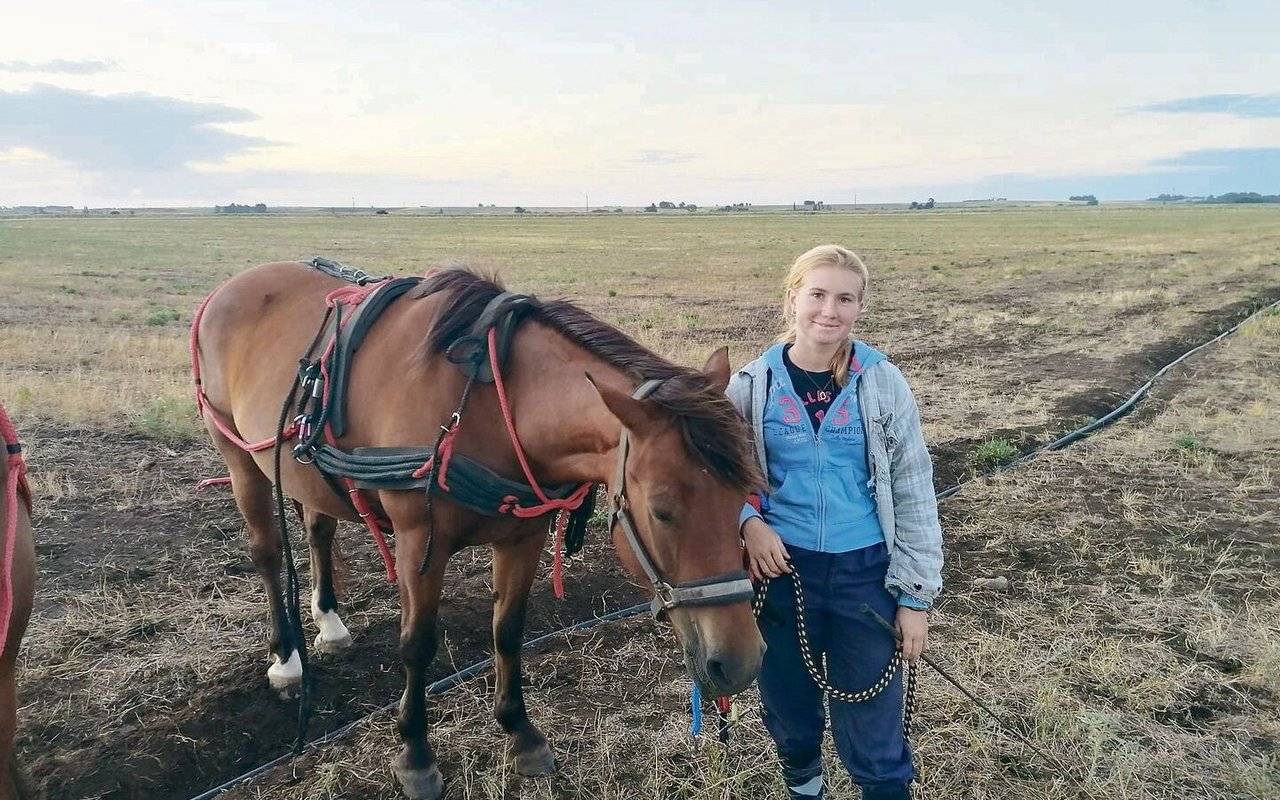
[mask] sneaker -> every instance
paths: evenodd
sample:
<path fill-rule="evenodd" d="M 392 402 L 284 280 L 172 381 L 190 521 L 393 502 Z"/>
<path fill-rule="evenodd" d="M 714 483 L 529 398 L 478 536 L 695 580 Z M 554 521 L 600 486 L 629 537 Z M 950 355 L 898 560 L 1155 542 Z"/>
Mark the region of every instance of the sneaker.
<path fill-rule="evenodd" d="M 783 759 L 782 765 L 783 781 L 787 788 L 789 800 L 823 800 L 825 793 L 821 758 L 819 754 L 805 758 L 799 765 L 791 759 Z"/>

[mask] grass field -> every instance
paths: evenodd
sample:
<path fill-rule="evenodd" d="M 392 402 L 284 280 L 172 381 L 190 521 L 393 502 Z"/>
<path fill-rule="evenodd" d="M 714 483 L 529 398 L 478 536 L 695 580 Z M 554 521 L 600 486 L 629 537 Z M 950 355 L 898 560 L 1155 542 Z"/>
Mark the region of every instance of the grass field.
<path fill-rule="evenodd" d="M 940 487 L 1107 411 L 1170 358 L 1280 295 L 1280 217 L 1271 208 L 1107 207 L 923 213 L 415 217 L 131 217 L 0 220 L 0 396 L 25 439 L 36 493 L 40 596 L 25 648 L 19 753 L 48 797 L 187 797 L 280 753 L 289 739 L 292 709 L 273 701 L 262 677 L 265 604 L 229 497 L 192 494 L 193 481 L 221 472 L 191 405 L 186 328 L 201 298 L 227 276 L 258 262 L 323 255 L 377 272 L 411 273 L 456 260 L 496 268 L 512 289 L 572 298 L 664 354 L 690 365 L 725 343 L 736 365 L 755 355 L 778 329 L 779 281 L 793 257 L 814 244 L 834 240 L 861 252 L 872 270 L 871 305 L 858 333 L 902 365 L 919 398 Z M 1139 414 L 1080 446 L 967 488 L 944 505 L 949 587 L 935 613 L 936 653 L 1073 770 L 1058 776 L 927 674 L 918 744 L 925 797 L 1271 798 L 1280 790 L 1280 688 L 1278 540 L 1280 317 L 1269 315 L 1175 370 Z M 567 641 L 527 663 L 536 716 L 566 764 L 555 778 L 521 782 L 505 767 L 483 680 L 438 700 L 434 734 L 452 797 L 759 797 L 776 785 L 752 700 L 730 750 L 685 736 L 687 688 L 668 632 L 638 620 Z M 323 663 L 319 724 L 336 727 L 398 694 L 395 591 L 380 581 L 372 548 L 351 528 L 352 583 L 345 617 L 358 639 L 355 651 Z M 305 760 L 309 771 L 275 773 L 235 797 L 396 797 L 388 768 L 395 734 L 386 716 Z M 636 599 L 596 534 L 586 558 L 570 567 L 572 603 L 558 607 L 540 583 L 530 628 L 536 633 Z M 450 580 L 476 590 L 446 609 L 441 675 L 487 648 L 487 553 L 456 557 Z M 973 589 L 975 577 L 1008 576 L 1009 593 Z M 857 796 L 838 781 L 832 798 Z"/>

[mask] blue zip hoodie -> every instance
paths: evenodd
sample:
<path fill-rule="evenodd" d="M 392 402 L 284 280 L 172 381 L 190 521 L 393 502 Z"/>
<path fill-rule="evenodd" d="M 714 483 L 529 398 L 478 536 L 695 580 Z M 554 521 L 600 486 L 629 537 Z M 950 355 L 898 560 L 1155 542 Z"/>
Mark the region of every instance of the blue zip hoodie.
<path fill-rule="evenodd" d="M 921 430 L 919 409 L 905 377 L 892 362 L 861 342 L 856 342 L 851 372 L 856 381 L 856 403 L 867 439 L 873 498 L 890 559 L 885 587 L 899 599 L 899 604 L 926 609 L 942 591 L 941 574 L 944 560 L 930 456 Z M 755 440 L 755 448 L 762 472 L 770 476 L 769 451 L 765 443 L 765 412 L 769 405 L 768 391 L 774 384 L 773 375 L 787 372 L 773 369 L 764 355 L 747 364 L 732 376 L 726 394 L 751 425 Z M 759 512 L 747 504 L 740 519 L 740 525 Z M 771 513 L 767 490 L 760 501 L 766 515 Z"/>
<path fill-rule="evenodd" d="M 772 374 L 763 415 L 769 494 L 765 519 L 787 544 L 818 552 L 841 553 L 868 547 L 886 540 L 877 514 L 867 453 L 866 431 L 857 394 L 862 371 L 885 359 L 883 354 L 860 341 L 855 343 L 849 381 L 834 399 L 815 433 L 783 360 L 784 344 L 774 345 L 760 357 Z M 740 524 L 756 511 L 744 509 Z"/>

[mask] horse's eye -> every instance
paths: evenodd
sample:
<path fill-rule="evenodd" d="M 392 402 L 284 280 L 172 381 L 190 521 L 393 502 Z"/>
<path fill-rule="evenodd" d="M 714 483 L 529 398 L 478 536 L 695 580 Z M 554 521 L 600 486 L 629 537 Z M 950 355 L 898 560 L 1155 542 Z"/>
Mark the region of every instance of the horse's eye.
<path fill-rule="evenodd" d="M 650 509 L 650 513 L 654 520 L 666 524 L 670 524 L 674 522 L 674 514 L 666 509 L 655 508 L 651 507 Z"/>

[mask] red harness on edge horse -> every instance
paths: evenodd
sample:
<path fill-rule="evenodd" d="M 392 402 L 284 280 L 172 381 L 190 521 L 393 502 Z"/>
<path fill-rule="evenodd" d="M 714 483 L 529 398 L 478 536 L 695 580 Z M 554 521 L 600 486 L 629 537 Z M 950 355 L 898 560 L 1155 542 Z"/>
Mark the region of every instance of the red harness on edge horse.
<path fill-rule="evenodd" d="M 0 586 L 0 653 L 6 648 L 10 621 L 12 616 L 14 601 L 12 569 L 17 536 L 18 496 L 22 495 L 28 514 L 32 514 L 32 496 L 26 475 L 26 465 L 21 453 L 21 447 L 16 432 L 4 407 L 0 405 L 0 439 L 4 441 L 8 468 L 5 483 L 5 512 L 6 524 L 3 533 L 3 567 Z"/>

